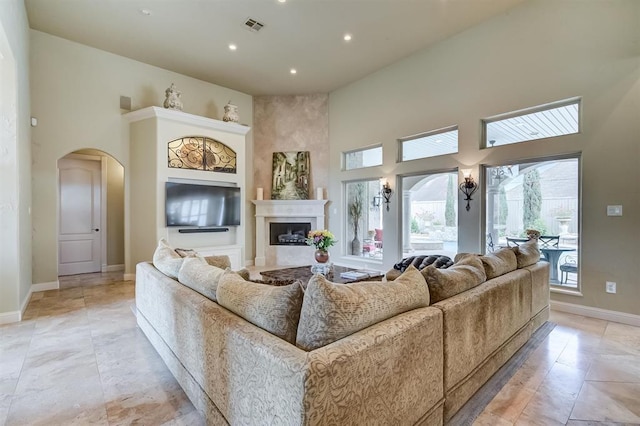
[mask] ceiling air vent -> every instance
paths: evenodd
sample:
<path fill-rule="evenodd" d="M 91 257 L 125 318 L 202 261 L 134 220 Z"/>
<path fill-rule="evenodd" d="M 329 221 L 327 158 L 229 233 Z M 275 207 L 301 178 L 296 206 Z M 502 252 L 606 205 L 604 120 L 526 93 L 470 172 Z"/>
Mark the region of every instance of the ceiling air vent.
<path fill-rule="evenodd" d="M 245 22 L 245 26 L 250 30 L 254 32 L 258 32 L 260 30 L 264 27 L 264 24 L 259 22 L 256 20 L 251 18 L 247 18 Z"/>

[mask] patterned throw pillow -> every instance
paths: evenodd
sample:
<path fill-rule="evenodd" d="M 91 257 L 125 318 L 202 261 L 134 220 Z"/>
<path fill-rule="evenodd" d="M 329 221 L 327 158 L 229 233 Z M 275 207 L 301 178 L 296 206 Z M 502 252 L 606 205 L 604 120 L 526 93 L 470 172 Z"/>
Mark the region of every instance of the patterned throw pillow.
<path fill-rule="evenodd" d="M 153 256 L 153 265 L 160 271 L 172 279 L 177 279 L 179 270 L 182 265 L 183 259 L 167 242 L 163 237 L 159 242 Z"/>
<path fill-rule="evenodd" d="M 204 296 L 214 301 L 217 301 L 217 288 L 222 277 L 227 272 L 223 269 L 209 265 L 202 257 L 189 257 L 184 259 L 181 267 L 178 272 L 178 281 L 184 285 L 198 292 Z"/>
<path fill-rule="evenodd" d="M 303 296 L 302 288 L 299 281 L 289 285 L 281 286 L 266 285 L 247 281 L 234 273 L 228 272 L 223 275 L 217 290 L 218 303 L 222 306 L 255 325 L 293 344 L 295 343 Z"/>
<path fill-rule="evenodd" d="M 518 246 L 512 247 L 512 249 L 516 256 L 517 264 L 518 269 L 535 264 L 540 260 L 540 252 L 537 239 L 532 239 L 532 240 L 522 243 Z"/>
<path fill-rule="evenodd" d="M 486 280 L 485 270 L 481 259 L 477 256 L 470 255 L 462 258 L 452 266 L 446 269 L 439 269 L 433 266 L 429 266 L 422 271 L 422 273 L 426 280 L 429 288 L 430 298 L 432 304 L 456 295 L 477 286 Z"/>
<path fill-rule="evenodd" d="M 517 262 L 515 254 L 511 248 L 503 248 L 491 253 L 480 257 L 484 267 L 487 276 L 487 280 L 500 276 L 517 269 Z"/>
<path fill-rule="evenodd" d="M 415 266 L 418 270 L 422 270 L 428 266 L 432 265 L 437 268 L 449 268 L 454 262 L 449 257 L 442 255 L 422 255 L 420 256 L 411 256 L 403 259 L 392 267 L 393 268 L 387 272 L 386 277 L 387 281 L 392 281 L 396 279 L 411 265 Z"/>
<path fill-rule="evenodd" d="M 297 346 L 308 351 L 324 346 L 365 328 L 404 312 L 429 305 L 429 292 L 423 277 L 415 267 L 411 266 L 393 282 L 382 282 L 378 281 L 343 284 L 332 283 L 320 274 L 314 275 L 309 282 L 304 297 L 296 341 Z"/>
<path fill-rule="evenodd" d="M 230 268 L 231 267 L 231 263 L 228 255 L 215 255 L 213 256 L 208 256 L 204 257 L 204 258 L 209 265 L 215 266 L 222 269 Z"/>

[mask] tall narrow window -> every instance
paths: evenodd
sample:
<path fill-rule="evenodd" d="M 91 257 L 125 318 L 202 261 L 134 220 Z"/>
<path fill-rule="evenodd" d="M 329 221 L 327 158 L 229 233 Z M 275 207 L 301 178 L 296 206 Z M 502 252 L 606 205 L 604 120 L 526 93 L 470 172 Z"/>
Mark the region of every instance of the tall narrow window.
<path fill-rule="evenodd" d="M 380 195 L 381 185 L 380 181 L 376 179 L 345 183 L 346 197 L 346 213 L 345 222 L 346 236 L 345 241 L 346 253 L 350 255 L 378 259 L 383 259 L 383 207 L 384 203 Z"/>
<path fill-rule="evenodd" d="M 458 177 L 456 172 L 406 176 L 402 178 L 402 215 L 403 257 L 434 254 L 450 256 L 452 259 L 458 251 L 457 220 L 458 210 L 457 197 Z"/>
<path fill-rule="evenodd" d="M 550 281 L 552 286 L 568 289 L 579 289 L 579 195 L 578 191 L 579 177 L 579 160 L 574 158 L 560 160 L 531 162 L 511 165 L 505 165 L 486 168 L 486 206 L 487 251 L 503 246 L 517 245 L 527 239 L 526 230 L 533 229 L 540 233 L 539 245 L 542 257 L 551 264 Z"/>

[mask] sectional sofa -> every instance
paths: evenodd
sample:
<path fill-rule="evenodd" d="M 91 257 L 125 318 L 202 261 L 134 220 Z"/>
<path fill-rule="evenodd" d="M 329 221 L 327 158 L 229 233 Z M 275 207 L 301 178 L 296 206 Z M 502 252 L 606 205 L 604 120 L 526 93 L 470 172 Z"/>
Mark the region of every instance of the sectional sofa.
<path fill-rule="evenodd" d="M 419 271 L 411 266 L 393 281 L 334 285 L 319 275 L 314 276 L 305 288 L 298 283 L 276 286 L 249 282 L 230 272 L 221 272 L 201 260 L 185 259 L 173 279 L 150 263 L 137 264 L 136 301 L 138 323 L 187 394 L 209 424 L 255 425 L 270 424 L 296 425 L 353 424 L 436 425 L 446 423 L 493 373 L 511 357 L 549 316 L 549 265 L 540 261 L 536 245 L 532 244 L 501 250 L 488 256 L 458 255 L 455 264 L 444 271 L 431 266 Z"/>

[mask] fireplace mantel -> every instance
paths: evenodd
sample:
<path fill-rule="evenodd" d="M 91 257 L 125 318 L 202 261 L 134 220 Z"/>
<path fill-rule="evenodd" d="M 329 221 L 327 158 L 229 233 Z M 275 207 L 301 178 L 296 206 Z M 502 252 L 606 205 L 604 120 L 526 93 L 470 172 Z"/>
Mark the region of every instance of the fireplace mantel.
<path fill-rule="evenodd" d="M 313 220 L 312 224 L 312 228 L 325 228 L 325 205 L 329 200 L 253 200 L 252 202 L 256 207 L 256 249 L 255 266 L 266 266 L 266 250 L 268 235 L 266 224 L 272 219 L 290 219 L 294 218 L 303 219 L 309 218 Z"/>

